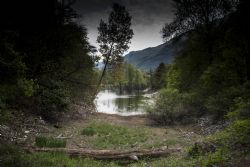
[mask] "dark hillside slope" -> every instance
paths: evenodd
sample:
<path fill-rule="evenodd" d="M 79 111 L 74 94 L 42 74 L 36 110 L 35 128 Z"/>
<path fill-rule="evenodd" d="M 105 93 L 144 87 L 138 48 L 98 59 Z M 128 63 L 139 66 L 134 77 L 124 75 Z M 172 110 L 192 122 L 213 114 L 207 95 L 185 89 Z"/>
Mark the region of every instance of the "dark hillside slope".
<path fill-rule="evenodd" d="M 173 39 L 165 43 L 155 47 L 152 47 L 137 51 L 133 51 L 124 56 L 125 61 L 129 63 L 142 70 L 146 70 L 147 71 L 151 69 L 154 69 L 162 62 L 166 64 L 170 64 L 173 60 L 175 55 L 182 49 L 187 37 L 185 34 L 184 36 L 183 36 L 176 38 Z"/>

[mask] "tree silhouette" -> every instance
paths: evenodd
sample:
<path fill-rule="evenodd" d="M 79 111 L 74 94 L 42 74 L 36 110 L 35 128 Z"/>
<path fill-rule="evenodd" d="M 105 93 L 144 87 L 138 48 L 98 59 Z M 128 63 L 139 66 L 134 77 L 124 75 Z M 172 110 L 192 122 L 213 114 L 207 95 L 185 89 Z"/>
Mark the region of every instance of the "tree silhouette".
<path fill-rule="evenodd" d="M 166 70 L 167 68 L 165 64 L 161 62 L 157 68 L 156 69 L 154 73 L 153 80 L 153 89 L 159 89 L 164 87 L 165 81 L 165 76 Z"/>
<path fill-rule="evenodd" d="M 201 37 L 202 41 L 206 47 L 207 56 L 209 59 L 209 63 L 210 65 L 214 58 L 213 55 L 214 39 L 212 30 L 217 26 L 218 26 L 221 21 L 220 20 L 235 10 L 239 0 L 174 0 L 175 13 L 175 17 L 173 22 L 165 24 L 162 30 L 162 35 L 163 39 L 167 40 L 180 35 L 191 30 L 195 30 L 199 35 Z"/>
<path fill-rule="evenodd" d="M 97 91 L 101 83 L 104 76 L 108 65 L 120 60 L 120 56 L 126 51 L 129 49 L 129 44 L 133 36 L 133 30 L 129 27 L 131 27 L 131 17 L 125 7 L 118 4 L 114 4 L 113 9 L 109 16 L 108 22 L 106 24 L 102 19 L 98 28 L 99 34 L 97 41 L 100 47 L 100 49 L 99 50 L 103 57 L 105 65 L 101 76 L 98 84 Z"/>
<path fill-rule="evenodd" d="M 210 35 L 210 32 L 212 28 L 213 23 L 217 20 L 224 17 L 235 9 L 238 3 L 238 0 L 174 0 L 175 16 L 174 20 L 170 23 L 166 23 L 162 30 L 162 36 L 164 39 L 168 39 L 174 36 L 177 36 L 191 30 L 200 30 L 200 32 L 204 32 L 206 35 Z"/>

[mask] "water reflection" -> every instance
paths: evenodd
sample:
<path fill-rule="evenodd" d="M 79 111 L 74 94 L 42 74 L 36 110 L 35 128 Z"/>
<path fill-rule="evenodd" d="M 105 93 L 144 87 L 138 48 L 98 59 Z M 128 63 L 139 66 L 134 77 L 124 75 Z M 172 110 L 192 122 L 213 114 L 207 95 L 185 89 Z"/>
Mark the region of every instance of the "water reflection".
<path fill-rule="evenodd" d="M 145 108 L 146 98 L 141 95 L 120 95 L 112 91 L 105 90 L 98 93 L 97 97 L 95 100 L 95 104 L 98 112 L 106 113 L 111 114 L 117 114 L 125 116 L 132 115 L 146 114 L 145 113 Z"/>

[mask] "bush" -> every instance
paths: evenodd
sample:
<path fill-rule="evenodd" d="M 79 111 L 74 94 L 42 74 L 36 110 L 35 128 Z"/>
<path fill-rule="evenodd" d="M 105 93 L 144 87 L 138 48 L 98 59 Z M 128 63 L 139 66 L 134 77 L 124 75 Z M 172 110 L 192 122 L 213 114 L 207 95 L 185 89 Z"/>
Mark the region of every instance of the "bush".
<path fill-rule="evenodd" d="M 231 162 L 230 161 L 232 158 L 228 150 L 222 149 L 218 149 L 217 151 L 213 153 L 209 153 L 202 157 L 201 157 L 200 161 L 200 165 L 206 167 L 211 167 L 215 166 L 226 167 L 230 166 Z"/>
<path fill-rule="evenodd" d="M 237 120 L 224 130 L 215 134 L 212 135 L 205 139 L 203 142 L 197 143 L 192 147 L 190 148 L 188 152 L 189 156 L 198 160 L 199 160 L 199 164 L 202 166 L 228 166 L 233 163 L 233 161 L 239 157 L 241 157 L 250 153 L 250 142 L 249 138 L 250 134 L 250 119 L 247 119 L 243 120 Z"/>
<path fill-rule="evenodd" d="M 41 147 L 48 147 L 55 148 L 66 147 L 66 140 L 60 139 L 56 139 L 51 137 L 47 137 L 39 136 L 40 137 L 36 137 L 35 142 L 36 146 Z"/>
<path fill-rule="evenodd" d="M 14 146 L 9 145 L 5 143 L 4 144 L 0 143 L 0 167 L 23 167 L 23 166 L 27 167 L 31 166 L 27 160 L 26 161 L 23 152 L 21 152 L 21 150 Z"/>
<path fill-rule="evenodd" d="M 11 116 L 11 115 L 10 111 L 9 113 L 6 107 L 5 101 L 0 97 L 0 123 L 5 122 L 9 120 L 10 120 Z"/>
<path fill-rule="evenodd" d="M 68 107 L 70 103 L 70 97 L 69 93 L 63 84 L 59 82 L 51 81 L 50 83 L 49 81 L 49 86 L 45 86 L 40 88 L 40 94 L 39 94 L 41 109 L 41 115 L 47 119 L 52 118 L 53 118 L 56 113 L 65 111 Z"/>
<path fill-rule="evenodd" d="M 213 153 L 217 150 L 216 149 L 215 145 L 211 142 L 207 142 L 203 141 L 204 142 L 198 142 L 194 144 L 194 147 L 193 145 L 190 149 L 189 147 L 188 154 L 188 155 L 193 157 L 197 156 L 206 155 L 208 153 Z"/>
<path fill-rule="evenodd" d="M 238 120 L 236 121 L 226 129 L 223 131 L 212 136 L 210 140 L 214 141 L 217 145 L 222 147 L 226 147 L 234 151 L 239 151 L 243 152 L 250 153 L 250 139 L 249 141 L 250 133 L 250 119 L 246 119 L 244 120 Z"/>
<path fill-rule="evenodd" d="M 95 134 L 95 130 L 91 127 L 86 127 L 88 128 L 84 128 L 82 132 L 82 135 L 91 136 L 93 136 Z"/>
<path fill-rule="evenodd" d="M 218 92 L 217 93 L 217 94 L 209 96 L 206 100 L 205 102 L 205 106 L 207 109 L 210 115 L 212 115 L 214 120 L 219 120 L 224 119 L 224 117 L 237 102 L 237 100 L 240 96 L 244 94 L 242 88 L 238 87 L 229 87 L 231 88 L 227 88 Z"/>
<path fill-rule="evenodd" d="M 33 79 L 29 80 L 25 79 L 19 79 L 17 82 L 17 84 L 20 90 L 22 95 L 29 97 L 33 96 L 38 87 L 38 86 Z"/>
<path fill-rule="evenodd" d="M 244 100 L 240 97 L 235 100 L 236 101 L 234 107 L 232 107 L 232 111 L 227 114 L 226 117 L 234 121 L 237 120 L 246 118 L 250 118 L 250 101 L 244 102 Z"/>
<path fill-rule="evenodd" d="M 177 90 L 175 89 L 171 90 L 169 89 L 165 89 L 161 91 L 159 96 L 156 101 L 155 107 L 150 110 L 149 112 L 154 119 L 158 122 L 164 124 L 173 124 L 175 121 L 185 123 L 190 123 L 195 116 L 200 115 L 201 107 L 200 103 L 195 94 L 185 93 L 181 93 Z"/>

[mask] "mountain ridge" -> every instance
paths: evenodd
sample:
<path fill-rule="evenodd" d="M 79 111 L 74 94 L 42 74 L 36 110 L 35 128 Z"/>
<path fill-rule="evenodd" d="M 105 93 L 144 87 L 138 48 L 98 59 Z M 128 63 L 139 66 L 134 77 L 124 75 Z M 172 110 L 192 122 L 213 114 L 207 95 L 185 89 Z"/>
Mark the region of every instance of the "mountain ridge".
<path fill-rule="evenodd" d="M 129 63 L 142 70 L 146 71 L 153 70 L 158 67 L 158 65 L 162 62 L 166 64 L 171 64 L 174 58 L 183 47 L 183 45 L 188 37 L 186 35 L 182 35 L 184 36 L 177 37 L 170 40 L 164 43 L 154 47 L 150 47 L 140 50 L 136 51 L 132 51 L 127 54 L 124 56 L 124 60 L 128 63 Z"/>

